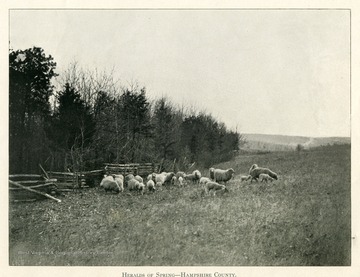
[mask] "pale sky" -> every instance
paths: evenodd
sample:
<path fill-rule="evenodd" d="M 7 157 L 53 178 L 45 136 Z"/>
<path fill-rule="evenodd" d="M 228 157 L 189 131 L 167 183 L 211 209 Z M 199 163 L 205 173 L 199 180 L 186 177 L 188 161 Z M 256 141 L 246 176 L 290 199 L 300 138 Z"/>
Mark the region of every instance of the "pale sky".
<path fill-rule="evenodd" d="M 350 136 L 350 12 L 346 10 L 72 10 L 12 10 L 10 14 L 10 47 L 15 50 L 38 46 L 54 57 L 60 74 L 74 59 L 84 68 L 107 70 L 115 69 L 114 74 L 123 84 L 134 79 L 146 87 L 150 98 L 166 95 L 176 104 L 188 104 L 211 113 L 230 128 L 245 133 L 273 134 L 311 136 Z"/>

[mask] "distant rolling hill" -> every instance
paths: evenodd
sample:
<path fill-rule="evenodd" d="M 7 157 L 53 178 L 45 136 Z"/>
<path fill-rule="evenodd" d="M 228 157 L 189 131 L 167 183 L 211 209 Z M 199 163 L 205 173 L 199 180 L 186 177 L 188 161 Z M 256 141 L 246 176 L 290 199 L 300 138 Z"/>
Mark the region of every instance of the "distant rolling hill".
<path fill-rule="evenodd" d="M 252 150 L 275 151 L 288 151 L 296 149 L 297 145 L 301 145 L 305 149 L 309 149 L 315 147 L 327 145 L 338 144 L 350 144 L 351 142 L 350 137 L 310 137 L 296 136 L 276 135 L 254 134 L 243 134 L 246 141 L 245 145 L 241 148 L 244 150 Z"/>

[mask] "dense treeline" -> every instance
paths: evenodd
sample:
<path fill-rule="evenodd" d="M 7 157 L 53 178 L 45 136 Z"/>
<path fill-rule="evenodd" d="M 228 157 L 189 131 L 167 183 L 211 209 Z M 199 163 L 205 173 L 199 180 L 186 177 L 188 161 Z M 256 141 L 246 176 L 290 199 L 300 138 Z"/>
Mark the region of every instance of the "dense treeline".
<path fill-rule="evenodd" d="M 134 162 L 160 162 L 165 170 L 186 170 L 194 161 L 199 166 L 207 167 L 212 164 L 227 160 L 232 156 L 242 142 L 242 137 L 236 132 L 229 130 L 209 114 L 192 111 L 174 105 L 165 97 L 150 101 L 146 94 L 146 89 L 137 85 L 120 86 L 112 78 L 111 74 L 80 70 L 77 64 L 72 64 L 67 71 L 57 77 L 55 72 L 56 64 L 52 56 L 46 56 L 42 48 L 34 47 L 26 50 L 10 50 L 9 57 L 9 89 L 10 173 L 30 173 L 39 171 L 38 163 L 51 170 L 66 170 L 77 171 L 101 168 L 105 162 L 125 163 Z M 57 90 L 51 83 L 56 77 L 60 85 Z"/>

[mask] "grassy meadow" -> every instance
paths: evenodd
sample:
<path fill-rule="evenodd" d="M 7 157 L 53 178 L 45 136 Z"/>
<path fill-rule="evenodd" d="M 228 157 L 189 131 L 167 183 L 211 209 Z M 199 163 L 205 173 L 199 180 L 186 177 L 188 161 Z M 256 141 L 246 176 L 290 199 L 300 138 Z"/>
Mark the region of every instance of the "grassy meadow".
<path fill-rule="evenodd" d="M 350 145 L 340 145 L 323 147 L 301 152 L 276 152 L 261 154 L 246 154 L 238 156 L 227 162 L 214 166 L 220 168 L 234 168 L 236 175 L 228 184 L 230 192 L 222 195 L 213 196 L 203 196 L 199 185 L 189 185 L 185 188 L 163 187 L 161 191 L 140 195 L 133 193 L 107 194 L 99 188 L 88 189 L 69 193 L 61 197 L 62 203 L 47 200 L 27 203 L 9 203 L 9 247 L 10 265 L 67 265 L 88 266 L 92 265 L 137 266 L 153 265 L 174 266 L 317 266 L 343 266 L 351 264 L 351 210 Z M 245 175 L 253 163 L 269 168 L 278 173 L 280 179 L 271 183 L 240 182 L 240 175 Z M 202 170 L 203 175 L 208 175 L 207 170 Z"/>

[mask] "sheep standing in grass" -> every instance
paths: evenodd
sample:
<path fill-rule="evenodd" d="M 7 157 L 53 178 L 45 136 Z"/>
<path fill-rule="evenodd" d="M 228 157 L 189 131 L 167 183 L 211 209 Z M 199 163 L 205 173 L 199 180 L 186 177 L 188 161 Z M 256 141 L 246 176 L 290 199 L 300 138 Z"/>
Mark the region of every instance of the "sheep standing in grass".
<path fill-rule="evenodd" d="M 210 168 L 209 171 L 209 175 L 211 180 L 214 180 L 214 176 L 215 168 Z"/>
<path fill-rule="evenodd" d="M 178 186 L 183 186 L 184 184 L 183 182 L 186 175 L 185 172 L 181 171 L 179 171 L 175 174 L 174 178 L 175 176 L 176 179 L 174 184 Z M 181 178 L 181 183 L 180 180 L 180 176 Z"/>
<path fill-rule="evenodd" d="M 170 173 L 166 173 L 165 176 L 163 184 L 166 185 L 167 185 L 171 184 L 172 180 L 172 179 L 175 175 L 175 173 L 173 172 L 168 172 Z"/>
<path fill-rule="evenodd" d="M 115 173 L 114 178 L 115 182 L 117 183 L 119 187 L 121 192 L 124 191 L 124 176 L 120 174 L 116 175 Z"/>
<path fill-rule="evenodd" d="M 226 170 L 219 169 L 215 169 L 214 172 L 214 178 L 215 182 L 224 182 L 226 185 L 226 182 L 233 178 L 234 174 L 235 171 L 231 168 Z"/>
<path fill-rule="evenodd" d="M 196 175 L 195 176 L 195 183 L 199 183 L 199 181 L 201 177 L 201 172 L 198 170 L 194 170 L 192 174 Z"/>
<path fill-rule="evenodd" d="M 134 179 L 130 179 L 128 182 L 127 186 L 129 190 L 135 190 L 136 186 L 136 185 L 138 182 L 137 180 L 133 178 Z"/>
<path fill-rule="evenodd" d="M 156 187 L 160 187 L 163 186 L 163 182 L 159 181 L 158 180 L 155 184 Z"/>
<path fill-rule="evenodd" d="M 121 174 L 113 174 L 111 175 L 115 178 L 113 179 L 117 178 L 122 179 L 123 182 L 124 180 L 124 176 Z"/>
<path fill-rule="evenodd" d="M 259 175 L 259 179 L 261 182 L 265 181 L 267 183 L 269 181 L 271 182 L 275 179 L 273 178 L 267 174 L 262 173 L 262 174 Z"/>
<path fill-rule="evenodd" d="M 128 186 L 128 184 L 130 180 L 134 179 L 134 175 L 133 174 L 129 174 L 125 176 L 125 179 L 124 184 L 127 188 Z"/>
<path fill-rule="evenodd" d="M 148 180 L 147 184 L 146 185 L 147 189 L 150 191 L 155 191 L 156 189 L 155 188 L 155 184 L 153 180 Z"/>
<path fill-rule="evenodd" d="M 243 175 L 241 176 L 240 177 L 240 182 L 245 181 L 247 181 L 251 179 L 251 175 Z"/>
<path fill-rule="evenodd" d="M 141 176 L 137 175 L 135 175 L 137 176 L 133 177 L 141 183 L 143 183 L 143 178 Z"/>
<path fill-rule="evenodd" d="M 179 176 L 177 180 L 178 184 L 179 187 L 183 187 L 184 185 L 184 178 L 180 176 Z"/>
<path fill-rule="evenodd" d="M 205 184 L 212 181 L 208 178 L 206 177 L 201 177 L 199 182 L 201 186 L 202 185 L 207 185 Z"/>
<path fill-rule="evenodd" d="M 152 180 L 154 181 L 153 174 L 154 173 L 150 174 L 147 176 L 147 181 Z"/>
<path fill-rule="evenodd" d="M 164 184 L 166 176 L 165 174 L 159 174 L 153 173 L 153 181 L 155 182 L 156 186 L 162 186 Z"/>
<path fill-rule="evenodd" d="M 185 172 L 181 171 L 178 171 L 175 176 L 176 176 L 177 179 L 180 177 L 184 178 L 186 176 Z"/>
<path fill-rule="evenodd" d="M 204 189 L 205 193 L 208 194 L 209 194 L 212 190 L 214 194 L 213 194 L 215 197 L 216 193 L 216 192 L 221 191 L 222 193 L 229 192 L 225 185 L 219 184 L 215 182 L 211 181 L 205 184 Z"/>
<path fill-rule="evenodd" d="M 145 187 L 145 185 L 134 178 L 132 179 L 128 182 L 128 187 L 131 192 L 132 190 L 140 192 L 142 194 L 143 194 Z"/>
<path fill-rule="evenodd" d="M 258 181 L 260 174 L 266 174 L 273 178 L 273 179 L 277 180 L 278 178 L 277 174 L 269 169 L 267 168 L 255 167 L 250 171 L 251 179 L 251 183 L 254 180 Z"/>
<path fill-rule="evenodd" d="M 258 165 L 256 164 L 254 164 L 250 167 L 249 172 L 249 176 L 250 174 L 253 169 L 258 168 Z"/>
<path fill-rule="evenodd" d="M 145 191 L 145 187 L 144 183 L 140 182 L 139 182 L 136 187 L 137 191 L 143 195 L 144 191 Z"/>
<path fill-rule="evenodd" d="M 105 190 L 105 192 L 109 191 L 113 191 L 118 193 L 120 192 L 120 188 L 118 184 L 114 179 L 113 176 L 109 175 L 104 175 L 104 177 L 101 182 L 100 185 L 101 188 L 102 186 Z"/>
<path fill-rule="evenodd" d="M 188 181 L 194 184 L 196 182 L 197 178 L 197 176 L 193 173 L 191 174 L 189 174 L 185 175 L 184 179 L 187 181 Z"/>
<path fill-rule="evenodd" d="M 152 175 L 152 179 L 156 184 L 156 177 L 158 174 L 154 172 L 155 173 L 150 174 Z"/>

